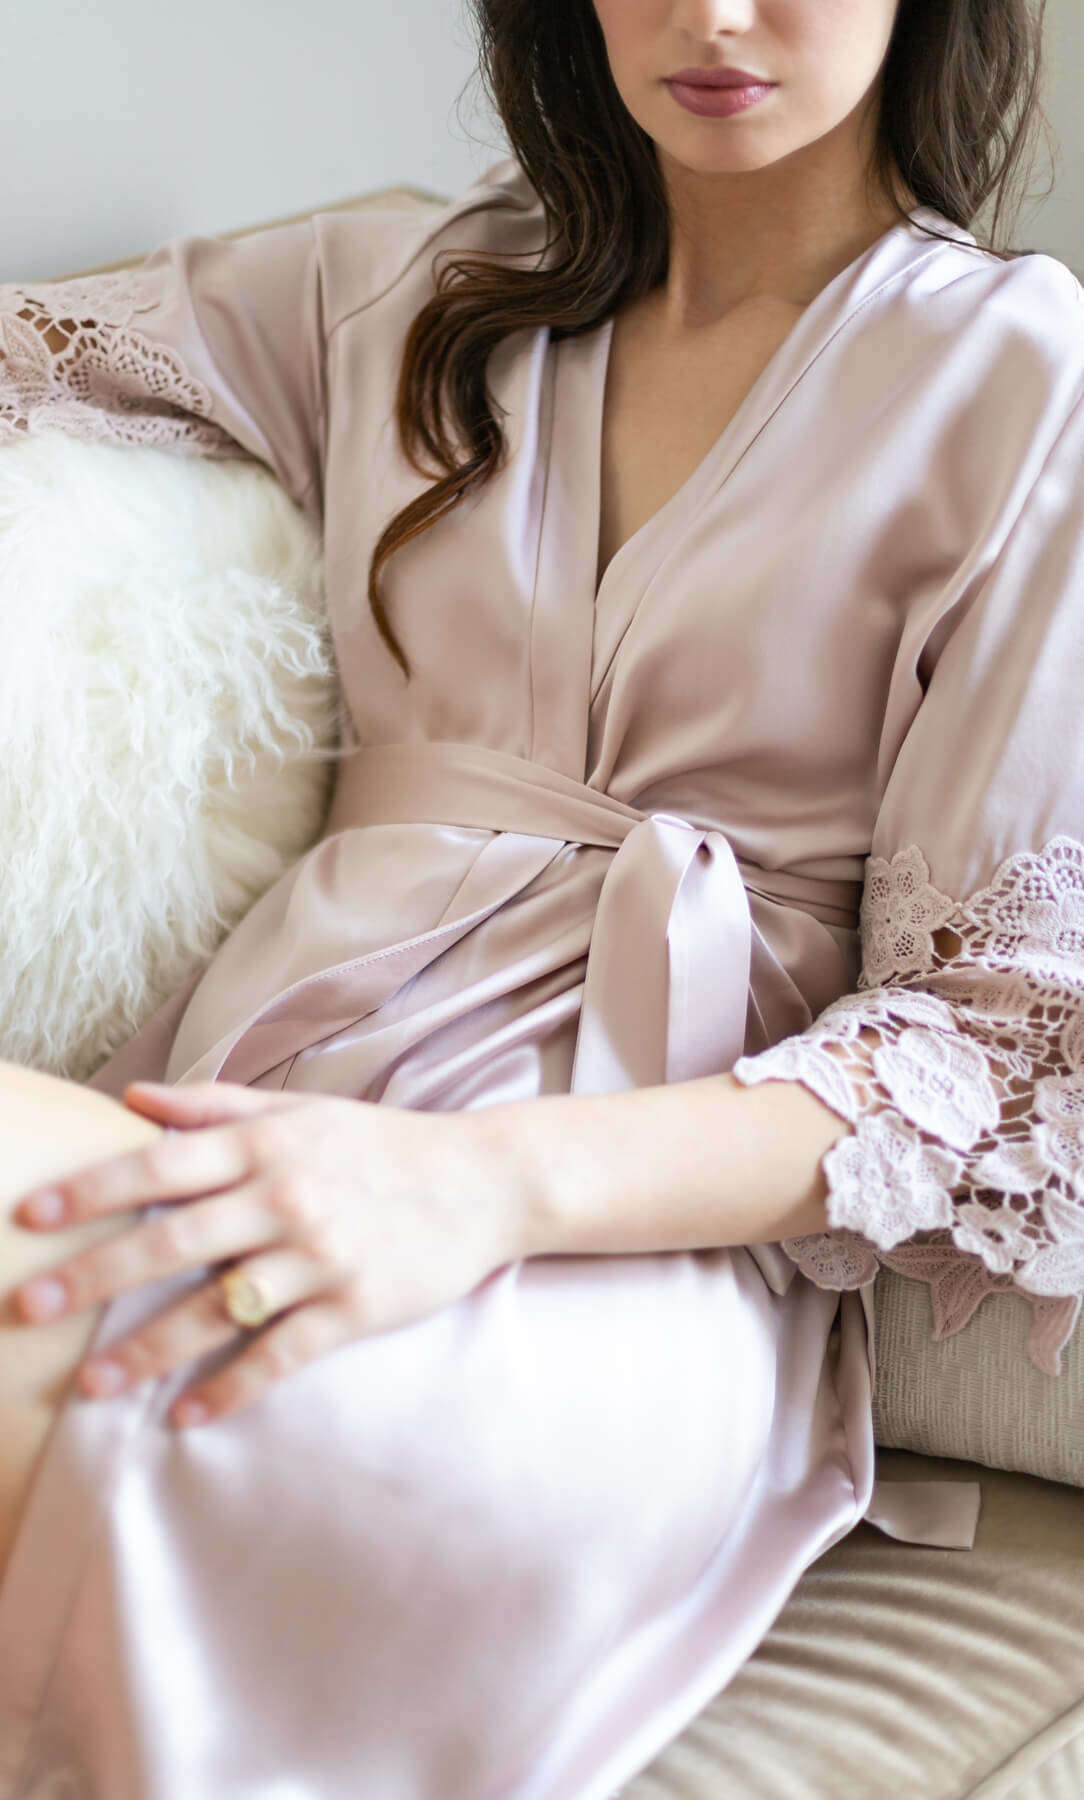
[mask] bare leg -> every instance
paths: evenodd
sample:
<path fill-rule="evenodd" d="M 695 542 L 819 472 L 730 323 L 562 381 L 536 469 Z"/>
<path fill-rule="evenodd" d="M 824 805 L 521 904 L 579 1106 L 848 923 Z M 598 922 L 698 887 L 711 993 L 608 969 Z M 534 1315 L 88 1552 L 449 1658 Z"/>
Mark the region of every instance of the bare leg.
<path fill-rule="evenodd" d="M 92 1089 L 0 1060 L 0 1579 L 6 1566 L 36 1465 L 47 1436 L 103 1309 L 95 1308 L 46 1324 L 27 1325 L 14 1319 L 10 1292 L 37 1269 L 56 1265 L 83 1246 L 131 1226 L 136 1214 L 131 1211 L 59 1232 L 35 1233 L 12 1222 L 12 1209 L 29 1189 L 141 1146 L 161 1135 L 161 1127 Z"/>

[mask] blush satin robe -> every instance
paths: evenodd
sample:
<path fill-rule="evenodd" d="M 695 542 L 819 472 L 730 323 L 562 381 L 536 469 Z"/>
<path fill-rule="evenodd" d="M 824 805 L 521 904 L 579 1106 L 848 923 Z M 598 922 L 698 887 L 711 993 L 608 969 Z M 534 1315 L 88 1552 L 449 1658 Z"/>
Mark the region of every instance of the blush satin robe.
<path fill-rule="evenodd" d="M 9 297 L 7 404 L 18 425 L 263 460 L 325 532 L 327 591 L 351 745 L 322 840 L 260 899 L 215 955 L 93 1079 L 114 1095 L 131 1079 L 216 1080 L 439 1110 L 696 1078 L 805 1035 L 824 1008 L 857 986 L 864 859 L 919 844 L 941 889 L 970 894 L 1008 854 L 1080 832 L 1084 773 L 1073 722 L 1081 667 L 1079 486 L 1081 291 L 1064 265 L 1041 255 L 1002 265 L 929 208 L 885 234 L 816 296 L 694 473 L 614 557 L 596 594 L 601 418 L 612 321 L 569 339 L 524 329 L 497 346 L 489 370 L 511 452 L 495 480 L 394 557 L 383 575 L 389 615 L 416 671 L 409 686 L 379 638 L 364 595 L 370 550 L 390 516 L 427 485 L 402 458 L 392 414 L 405 331 L 433 288 L 435 252 L 541 253 L 543 211 L 518 165 L 506 159 L 447 208 L 330 214 L 237 240 L 173 239 L 135 272 L 17 293 L 39 316 L 97 320 L 61 367 Z M 872 1279 L 838 1290 L 816 1284 L 778 1244 L 680 1253 L 540 1258 L 505 1267 L 441 1314 L 321 1357 L 236 1416 L 188 1433 L 163 1423 L 171 1401 L 221 1354 L 108 1401 L 67 1400 L 44 1452 L 0 1600 L 0 1800 L 606 1800 L 694 1717 L 754 1650 L 807 1565 L 865 1517 L 903 1540 L 970 1546 L 979 1504 L 976 1484 L 874 1484 Z M 99 1351 L 208 1276 L 200 1269 L 114 1300 L 92 1340 Z M 1069 457 L 1004 582 L 998 558 L 1057 442 Z M 994 702 L 983 660 L 993 643 L 1015 670 L 1011 702 Z M 988 635 L 935 679 L 982 600 Z M 1032 582 L 1044 597 L 1035 617 L 1018 600 Z"/>

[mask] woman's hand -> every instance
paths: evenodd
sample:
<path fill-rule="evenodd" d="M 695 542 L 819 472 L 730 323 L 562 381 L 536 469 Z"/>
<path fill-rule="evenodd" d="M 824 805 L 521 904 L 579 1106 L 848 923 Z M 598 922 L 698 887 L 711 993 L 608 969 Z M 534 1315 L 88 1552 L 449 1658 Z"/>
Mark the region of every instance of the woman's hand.
<path fill-rule="evenodd" d="M 164 1202 L 177 1203 L 23 1284 L 14 1295 L 24 1321 L 33 1323 L 100 1304 L 126 1291 L 188 1269 L 239 1257 L 272 1295 L 273 1316 L 223 1368 L 178 1399 L 171 1414 L 174 1424 L 193 1424 L 242 1409 L 280 1377 L 348 1341 L 408 1324 L 463 1297 L 497 1268 L 523 1254 L 521 1198 L 489 1146 L 482 1113 L 428 1113 L 333 1097 L 271 1093 L 228 1083 L 208 1082 L 177 1087 L 135 1083 L 125 1091 L 125 1105 L 172 1128 L 146 1148 L 102 1162 L 20 1200 L 14 1221 L 41 1230 Z M 79 1383 L 90 1396 L 116 1393 L 239 1339 L 215 1278 L 82 1367 Z M 47 1303 L 34 1302 L 44 1282 Z M 47 1305 L 49 1286 L 60 1304 Z"/>

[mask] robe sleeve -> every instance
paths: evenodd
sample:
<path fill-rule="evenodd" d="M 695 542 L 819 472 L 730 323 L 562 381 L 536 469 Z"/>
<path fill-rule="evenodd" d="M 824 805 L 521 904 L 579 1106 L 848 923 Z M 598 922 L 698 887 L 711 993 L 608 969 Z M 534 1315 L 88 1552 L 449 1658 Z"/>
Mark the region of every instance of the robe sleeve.
<path fill-rule="evenodd" d="M 1011 1289 L 1032 1302 L 1029 1357 L 1048 1373 L 1060 1373 L 1060 1352 L 1076 1325 L 1084 1284 L 1084 406 L 1078 393 L 999 547 L 928 634 L 913 667 L 919 699 L 882 784 L 860 907 L 861 970 L 856 991 L 829 1005 L 807 1029 L 735 1064 L 734 1077 L 745 1085 L 778 1078 L 802 1083 L 853 1127 L 825 1155 L 828 1232 L 786 1240 L 782 1248 L 820 1287 L 853 1288 L 873 1279 L 880 1263 L 930 1283 L 936 1337 L 960 1329 L 989 1291 Z"/>
<path fill-rule="evenodd" d="M 174 237 L 134 268 L 62 281 L 0 285 L 0 445 L 50 428 L 97 441 L 161 446 L 186 454 L 253 457 L 268 465 L 294 500 L 322 518 L 326 430 L 326 350 L 318 240 L 311 218 L 229 239 L 200 236 Z"/>

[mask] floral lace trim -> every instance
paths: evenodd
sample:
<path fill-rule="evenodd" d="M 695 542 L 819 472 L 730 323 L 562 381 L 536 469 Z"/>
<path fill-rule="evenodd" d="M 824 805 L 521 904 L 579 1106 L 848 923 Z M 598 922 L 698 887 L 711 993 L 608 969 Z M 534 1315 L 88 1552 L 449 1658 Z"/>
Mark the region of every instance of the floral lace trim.
<path fill-rule="evenodd" d="M 824 1157 L 831 1231 L 783 1241 L 784 1250 L 818 1286 L 851 1288 L 872 1280 L 880 1263 L 930 1285 L 937 1339 L 961 1329 L 988 1293 L 1009 1290 L 1028 1297 L 1034 1314 L 1028 1354 L 1047 1373 L 1060 1373 L 1060 1352 L 1074 1331 L 1084 1298 L 1084 843 L 1059 835 L 1042 849 L 1006 858 L 987 887 L 960 903 L 934 888 L 922 851 L 912 845 L 888 860 L 869 858 L 861 912 L 863 969 L 856 992 L 830 1005 L 808 1031 L 736 1064 L 733 1074 L 748 1085 L 768 1079 L 800 1080 L 855 1127 Z"/>
<path fill-rule="evenodd" d="M 131 327 L 134 316 L 155 309 L 160 299 L 155 275 L 129 270 L 30 286 L 0 285 L 0 446 L 46 429 L 60 429 L 80 439 L 172 447 L 183 452 L 236 457 L 244 454 L 237 442 L 210 418 L 212 393 L 188 374 L 174 352 Z M 60 335 L 61 347 L 50 347 L 46 333 Z"/>

